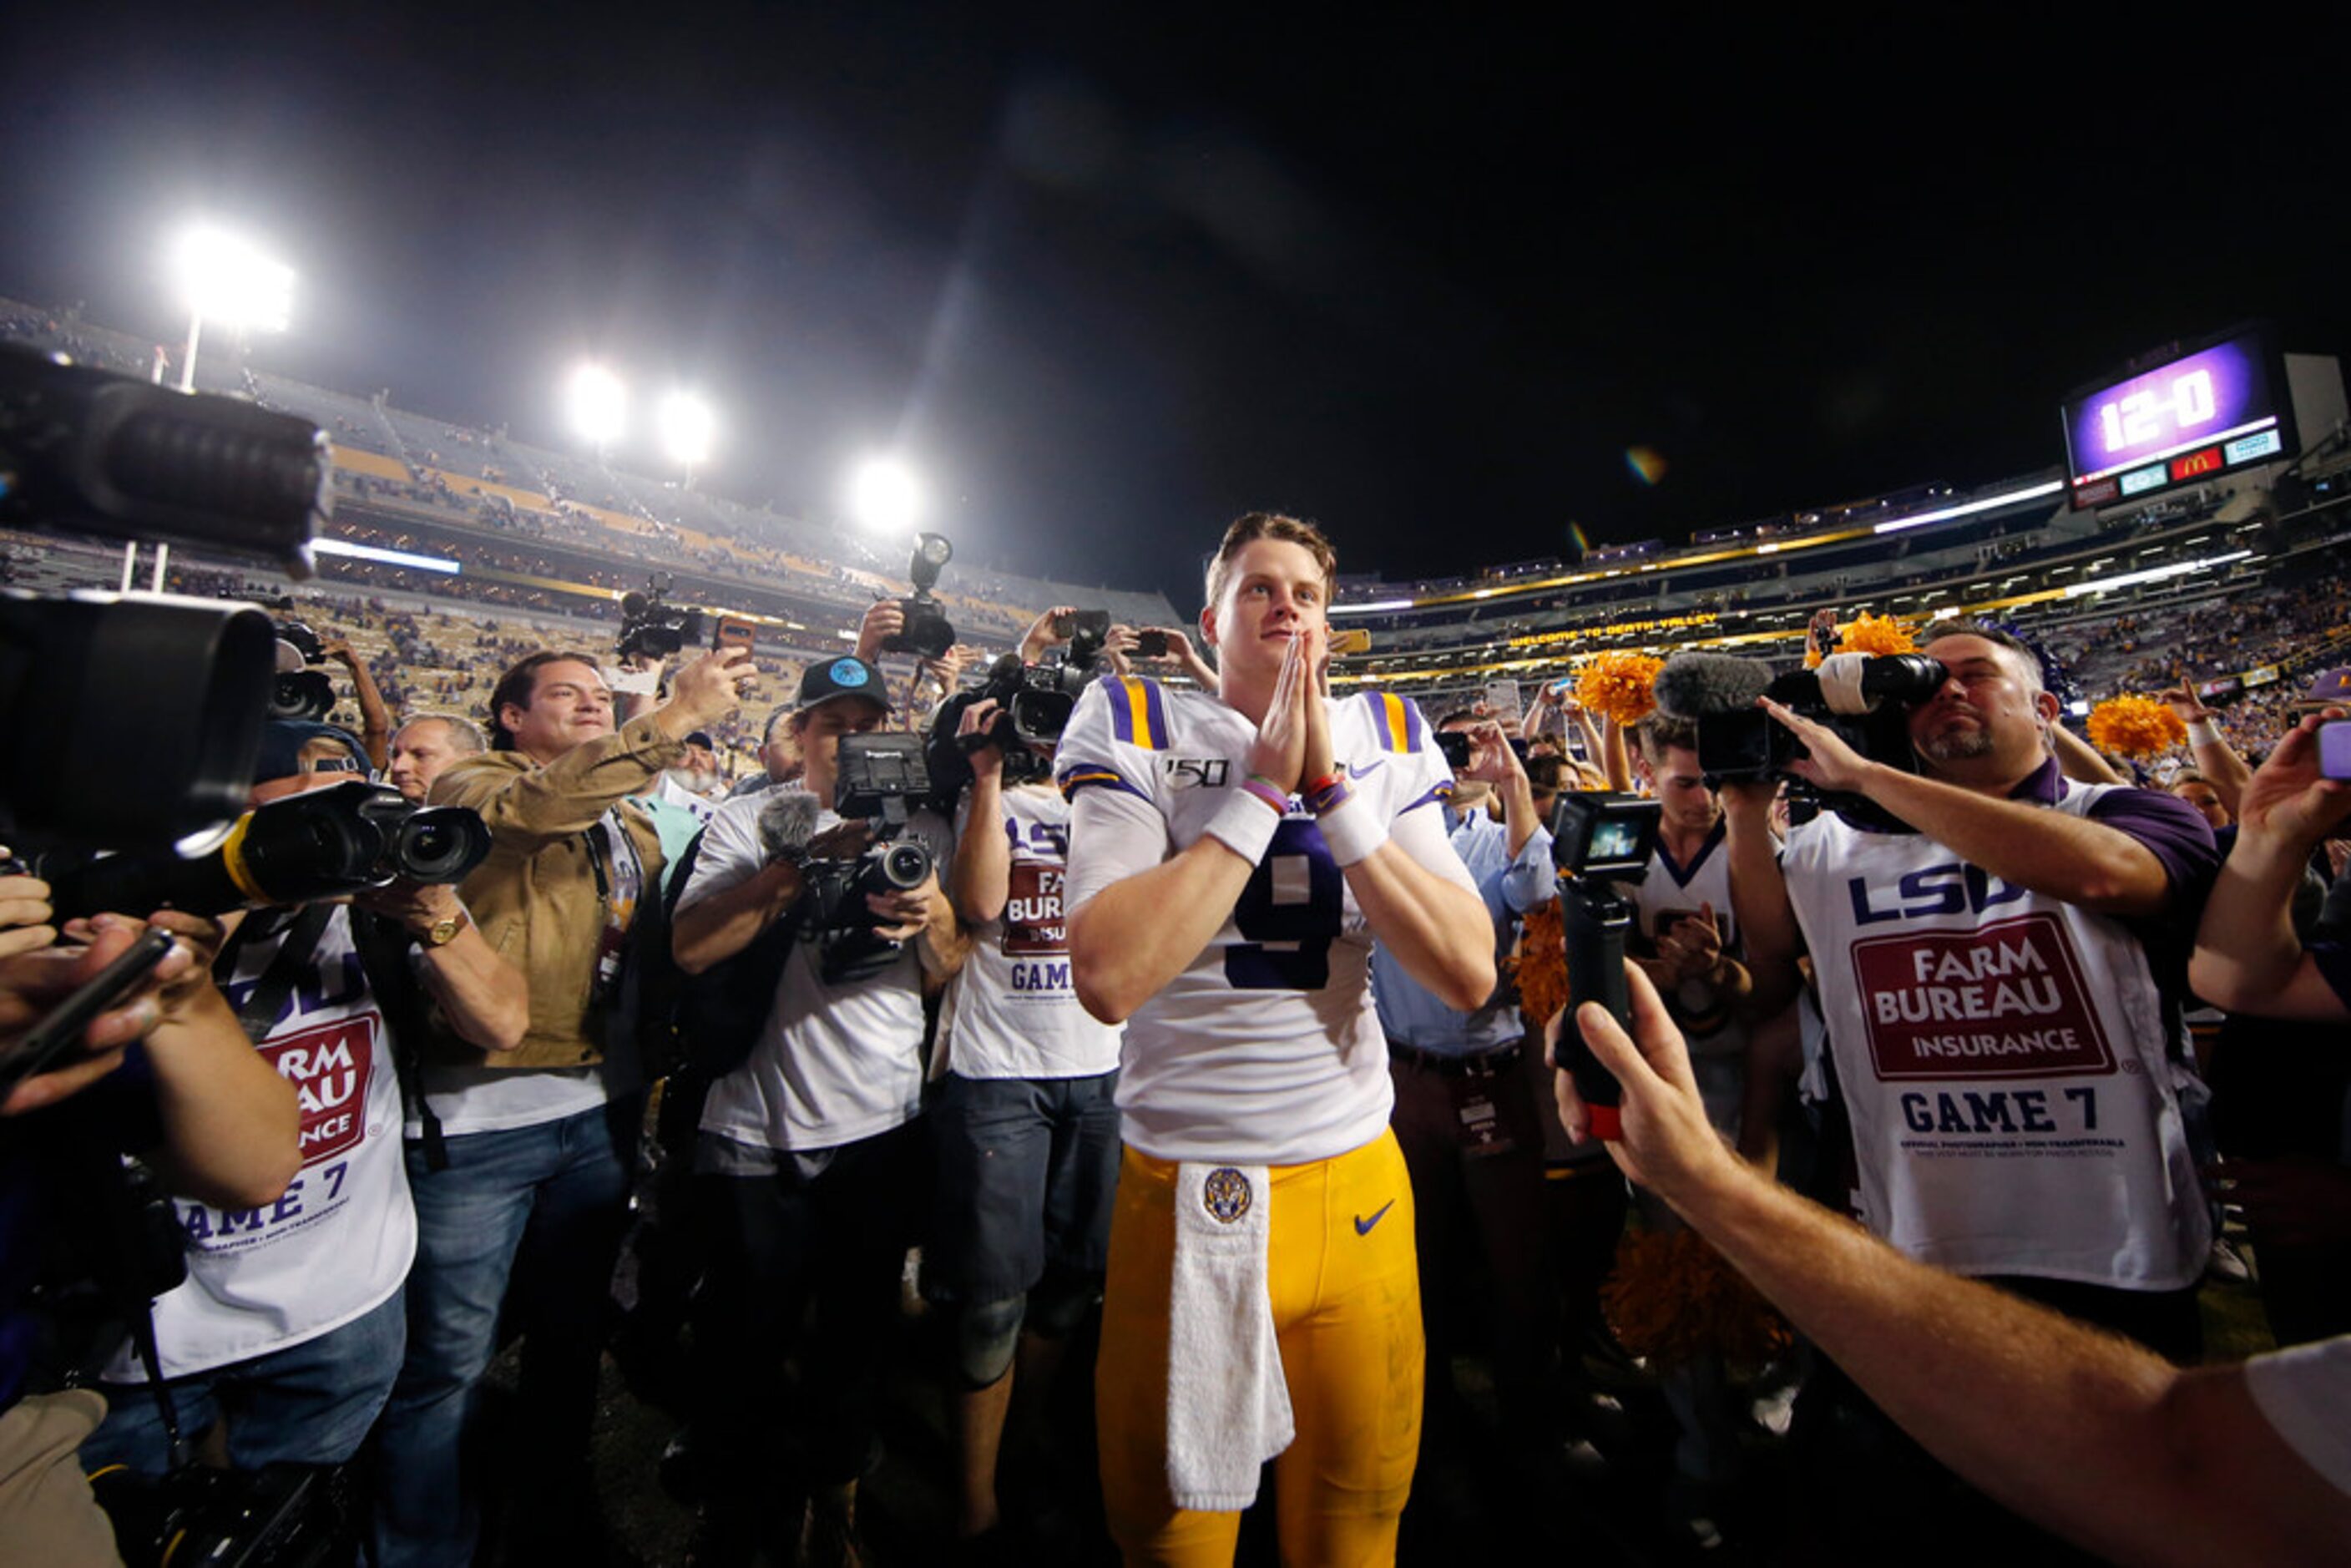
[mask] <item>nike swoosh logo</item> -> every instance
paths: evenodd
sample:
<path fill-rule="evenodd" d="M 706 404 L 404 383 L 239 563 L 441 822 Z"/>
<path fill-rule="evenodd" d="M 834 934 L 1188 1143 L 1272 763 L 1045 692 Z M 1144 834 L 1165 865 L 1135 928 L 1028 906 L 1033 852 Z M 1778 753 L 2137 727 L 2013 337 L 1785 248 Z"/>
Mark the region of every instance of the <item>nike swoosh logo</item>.
<path fill-rule="evenodd" d="M 1365 764 L 1355 766 L 1350 768 L 1351 775 L 1357 779 L 1364 778 L 1385 765 L 1385 758 L 1381 758 Z"/>
<path fill-rule="evenodd" d="M 1358 1236 L 1365 1236 L 1376 1226 L 1394 1206 L 1395 1200 L 1392 1199 L 1366 1218 L 1359 1216 L 1353 1220 Z"/>

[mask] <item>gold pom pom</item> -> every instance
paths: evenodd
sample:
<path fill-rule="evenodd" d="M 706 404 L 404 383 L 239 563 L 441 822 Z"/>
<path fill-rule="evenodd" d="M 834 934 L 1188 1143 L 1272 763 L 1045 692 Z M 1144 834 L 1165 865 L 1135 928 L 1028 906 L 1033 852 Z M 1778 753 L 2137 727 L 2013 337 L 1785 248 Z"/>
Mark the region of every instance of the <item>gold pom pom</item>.
<path fill-rule="evenodd" d="M 1773 1307 L 1701 1237 L 1688 1229 L 1666 1232 L 1630 1230 L 1619 1245 L 1614 1269 L 1601 1292 L 1602 1310 L 1621 1345 L 1661 1368 L 1685 1364 L 1702 1356 L 1719 1357 L 1735 1371 L 1756 1371 L 1792 1346 L 1792 1335 Z"/>
<path fill-rule="evenodd" d="M 2089 740 L 2103 751 L 2124 758 L 2152 758 L 2186 742 L 2186 725 L 2165 703 L 2141 695 L 2125 695 L 2103 701 L 2093 709 L 2086 725 Z"/>
<path fill-rule="evenodd" d="M 1614 720 L 1621 727 L 1630 728 L 1655 708 L 1654 680 L 1663 663 L 1662 659 L 1620 649 L 1598 653 L 1585 663 L 1577 679 L 1576 696 L 1584 708 Z"/>
<path fill-rule="evenodd" d="M 1859 653 L 1879 656 L 1915 652 L 1917 645 L 1909 629 L 1896 618 L 1863 613 L 1843 631 L 1837 651 L 1843 653 Z"/>
<path fill-rule="evenodd" d="M 1568 1006 L 1569 991 L 1563 936 L 1563 918 L 1561 902 L 1555 898 L 1524 915 L 1517 949 L 1505 965 L 1518 986 L 1521 1009 L 1531 1030 L 1540 1031 L 1551 1019 Z"/>
<path fill-rule="evenodd" d="M 1835 652 L 1882 655 L 1915 652 L 1917 645 L 1908 627 L 1894 617 L 1864 613 L 1840 631 Z M 1806 669 L 1817 667 L 1823 660 L 1818 646 L 1808 637 L 1804 662 Z"/>

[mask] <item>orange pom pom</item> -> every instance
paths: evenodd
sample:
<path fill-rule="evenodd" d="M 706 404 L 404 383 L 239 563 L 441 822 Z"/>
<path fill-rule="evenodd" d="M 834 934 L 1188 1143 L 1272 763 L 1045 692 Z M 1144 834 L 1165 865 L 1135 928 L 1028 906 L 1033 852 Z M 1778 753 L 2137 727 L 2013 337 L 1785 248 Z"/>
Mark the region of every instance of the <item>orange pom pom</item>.
<path fill-rule="evenodd" d="M 2086 724 L 2089 740 L 2102 750 L 2124 758 L 2152 758 L 2186 742 L 2186 725 L 2166 704 L 2142 695 L 2126 695 L 2105 700 L 2093 708 Z"/>
<path fill-rule="evenodd" d="M 1853 623 L 1843 630 L 1838 647 L 1840 653 L 1859 653 L 1879 656 L 1915 652 L 1917 645 L 1909 629 L 1893 617 L 1865 614 L 1857 617 Z"/>
<path fill-rule="evenodd" d="M 1621 727 L 1630 728 L 1655 708 L 1654 680 L 1663 663 L 1660 658 L 1617 649 L 1593 655 L 1584 665 L 1577 679 L 1576 696 L 1584 708 L 1614 720 Z"/>
<path fill-rule="evenodd" d="M 1610 1327 L 1624 1348 L 1662 1368 L 1705 1357 L 1720 1357 L 1732 1370 L 1754 1372 L 1792 1347 L 1793 1335 L 1773 1308 L 1699 1234 L 1683 1229 L 1667 1233 L 1629 1230 L 1619 1245 L 1614 1269 L 1601 1292 L 1601 1304 Z"/>
<path fill-rule="evenodd" d="M 1517 949 L 1505 965 L 1518 986 L 1521 1009 L 1531 1030 L 1540 1031 L 1550 1019 L 1569 1006 L 1569 990 L 1563 936 L 1563 915 L 1560 901 L 1555 898 L 1524 915 Z"/>

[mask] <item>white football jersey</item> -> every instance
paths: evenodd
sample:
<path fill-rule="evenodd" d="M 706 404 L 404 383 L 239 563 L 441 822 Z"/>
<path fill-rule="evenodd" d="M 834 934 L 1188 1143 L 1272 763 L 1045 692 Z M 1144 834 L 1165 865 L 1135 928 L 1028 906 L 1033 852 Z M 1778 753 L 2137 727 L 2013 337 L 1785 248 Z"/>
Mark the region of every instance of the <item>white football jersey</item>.
<path fill-rule="evenodd" d="M 954 978 L 941 1020 L 938 1069 L 967 1078 L 1036 1079 L 1096 1076 L 1118 1067 L 1121 1031 L 1085 1014 L 1072 984 L 1064 912 L 1070 807 L 1050 787 L 1025 784 L 1002 790 L 997 824 L 970 821 L 968 795 L 956 827 L 959 843 L 967 832 L 1001 831 L 1009 844 L 1008 893 L 1001 916 L 973 928 L 970 956 Z"/>
<path fill-rule="evenodd" d="M 1199 956 L 1128 1019 L 1118 1096 L 1125 1141 L 1156 1158 L 1290 1166 L 1334 1156 L 1370 1142 L 1386 1126 L 1392 1103 L 1386 1049 L 1367 982 L 1373 938 L 1314 819 L 1295 800 L 1230 915 Z M 1241 786 L 1256 723 L 1214 696 L 1166 690 L 1149 679 L 1106 677 L 1085 691 L 1060 744 L 1056 778 L 1073 803 L 1068 903 L 1072 912 L 1102 887 L 1155 866 L 1197 841 Z M 1346 810 L 1370 810 L 1388 823 L 1396 845 L 1424 866 L 1474 892 L 1436 806 L 1453 782 L 1422 716 L 1410 700 L 1378 692 L 1326 700 L 1334 760 L 1358 796 Z"/>
<path fill-rule="evenodd" d="M 1828 1040 L 1852 1121 L 1865 1223 L 1913 1258 L 1962 1273 L 2029 1275 L 2137 1289 L 2176 1289 L 2199 1278 L 2210 1242 L 2205 1205 L 2166 1065 L 2166 1004 L 2139 943 L 2118 920 L 1997 880 L 1924 835 L 1862 831 L 1829 813 L 1791 831 L 1782 862 L 1790 898 L 1818 971 Z M 2082 816 L 2106 787 L 2074 786 L 2052 808 Z"/>
<path fill-rule="evenodd" d="M 303 1344 L 373 1310 L 404 1284 L 415 1249 L 416 1226 L 400 1135 L 402 1107 L 390 1037 L 352 940 L 349 909 L 336 907 L 259 1051 L 298 1092 L 302 1168 L 277 1200 L 253 1209 L 221 1209 L 182 1197 L 174 1205 L 185 1239 L 188 1278 L 152 1303 L 160 1365 L 167 1380 Z M 283 946 L 290 922 L 269 911 L 277 928 L 240 944 L 235 974 L 222 989 L 235 1007 L 248 1001 Z M 105 1373 L 110 1382 L 144 1382 L 144 1369 L 126 1346 Z"/>

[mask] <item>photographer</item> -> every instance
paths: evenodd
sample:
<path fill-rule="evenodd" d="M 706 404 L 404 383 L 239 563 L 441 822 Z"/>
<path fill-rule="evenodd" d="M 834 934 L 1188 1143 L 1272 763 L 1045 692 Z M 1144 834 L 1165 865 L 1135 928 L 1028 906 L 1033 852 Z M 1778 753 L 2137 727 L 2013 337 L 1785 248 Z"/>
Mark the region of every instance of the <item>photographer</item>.
<path fill-rule="evenodd" d="M 831 1557 L 853 1542 L 855 1486 L 874 1458 L 882 1337 L 895 1318 L 904 1256 L 919 1228 L 927 1163 L 920 1128 L 925 978 L 949 975 L 963 956 L 953 911 L 934 873 L 911 891 L 862 895 L 871 936 L 904 945 L 862 977 L 828 979 L 822 959 L 831 933 L 816 928 L 811 862 L 853 859 L 873 837 L 869 823 L 842 821 L 834 810 L 841 738 L 878 731 L 888 718 L 882 672 L 852 656 L 810 664 L 789 727 L 806 770 L 802 781 L 723 803 L 712 819 L 677 904 L 672 948 L 680 967 L 697 976 L 743 954 L 778 921 L 795 922 L 766 1016 L 746 1061 L 712 1084 L 702 1110 L 695 1167 L 710 1266 L 696 1329 L 696 1448 L 716 1457 L 696 1561 L 746 1562 L 776 1521 L 764 1518 L 790 1408 L 810 1493 L 805 1543 Z M 950 851 L 947 828 L 933 812 L 916 811 L 907 831 L 940 864 Z M 795 1351 L 802 1375 L 797 1409 L 787 1404 L 781 1369 Z M 816 1322 L 807 1337 L 794 1332 L 812 1295 Z"/>
<path fill-rule="evenodd" d="M 321 641 L 320 656 L 343 665 L 352 684 L 354 700 L 360 716 L 360 736 L 364 757 L 371 769 L 383 769 L 388 766 L 392 732 L 390 712 L 364 660 L 346 639 L 336 638 Z"/>
<path fill-rule="evenodd" d="M 35 1362 L 61 1338 L 60 1327 L 34 1307 L 35 1288 L 55 1289 L 116 1265 L 99 1239 L 112 1218 L 95 1192 L 96 1163 L 143 1150 L 180 1196 L 242 1209 L 275 1203 L 298 1167 L 296 1092 L 253 1051 L 202 962 L 213 936 L 210 922 L 167 914 L 155 921 L 181 938 L 143 985 L 86 1027 L 79 1059 L 19 1082 L 0 1109 L 0 1542 L 23 1561 L 64 1564 L 116 1563 L 112 1529 L 92 1500 L 75 1450 L 106 1414 L 104 1399 L 88 1389 L 50 1392 L 62 1367 Z M 0 958 L 0 1040 L 12 1044 L 52 1009 L 133 946 L 143 926 L 120 916 L 104 915 L 68 927 L 67 944 Z M 34 879 L 9 879 L 10 922 L 17 932 L 48 925 L 46 890 Z"/>
<path fill-rule="evenodd" d="M 239 1210 L 183 1199 L 176 1207 L 188 1260 L 188 1281 L 155 1300 L 152 1313 L 159 1359 L 185 1432 L 199 1433 L 216 1414 L 225 1422 L 228 1466 L 248 1471 L 279 1460 L 331 1466 L 350 1459 L 389 1396 L 406 1335 L 402 1293 L 414 1249 L 415 1225 L 397 1133 L 402 1105 L 393 1053 L 416 1047 L 396 1033 L 422 1026 L 425 990 L 460 1034 L 493 1050 L 519 1040 L 528 1007 L 522 980 L 472 928 L 453 887 L 400 882 L 345 903 L 277 907 L 224 916 L 225 941 L 214 969 L 260 1056 L 298 1091 L 304 1170 L 270 1206 Z M 159 1476 L 172 1464 L 164 1428 L 138 1358 L 124 1350 L 107 1369 L 110 1417 L 84 1450 L 86 1469 L 113 1463 Z M 321 762 L 357 762 L 358 741 L 321 725 L 275 720 L 266 727 L 252 797 L 255 806 L 350 779 L 350 769 Z"/>
<path fill-rule="evenodd" d="M 998 1523 L 995 1466 L 1017 1380 L 1026 1408 L 1037 1408 L 1066 1339 L 1099 1295 L 1118 1164 L 1117 1071 L 1120 1031 L 1086 1015 L 1071 984 L 1062 900 L 1070 809 L 1047 781 L 1004 785 L 1007 719 L 994 699 L 980 699 L 962 711 L 957 733 L 973 769 L 957 822 L 949 895 L 971 938 L 970 955 L 950 990 L 938 1037 L 944 1071 L 929 1114 L 938 1173 L 924 1280 L 927 1293 L 949 1305 L 955 1319 L 960 1537 L 977 1537 Z M 1051 745 L 1034 747 L 1050 766 Z"/>
<path fill-rule="evenodd" d="M 407 1164 L 419 1224 L 418 1257 L 410 1286 L 408 1357 L 381 1425 L 382 1462 L 375 1544 L 380 1565 L 461 1561 L 474 1550 L 483 1479 L 467 1437 L 518 1255 L 529 1256 L 519 1427 L 530 1440 L 501 1463 L 524 1500 L 547 1511 L 549 1531 L 592 1529 L 586 1452 L 612 1269 L 622 1235 L 641 1115 L 639 1071 L 615 1013 L 641 899 L 656 895 L 663 858 L 654 826 L 629 802 L 684 756 L 685 737 L 732 714 L 751 672 L 747 651 L 705 653 L 678 671 L 664 704 L 613 727 L 612 697 L 592 660 L 547 651 L 528 655 L 504 673 L 490 698 L 491 751 L 454 763 L 434 786 L 433 802 L 475 810 L 492 833 L 492 852 L 460 890 L 490 946 L 521 970 L 528 988 L 528 1021 L 515 1050 L 488 1053 L 446 1029 L 433 1031 L 422 1076 L 423 1097 L 437 1115 L 446 1154 L 435 1160 L 421 1116 L 410 1121 Z"/>
<path fill-rule="evenodd" d="M 1645 976 L 1631 973 L 1632 1038 L 1595 1005 L 1580 1008 L 1574 1023 L 1623 1088 L 1623 1139 L 1607 1146 L 1629 1177 L 1662 1196 L 1935 1457 L 1998 1500 L 2106 1560 L 2127 1563 L 2338 1563 L 2351 1537 L 2351 1456 L 2342 1440 L 2342 1403 L 2351 1393 L 2351 1338 L 2228 1366 L 2183 1372 L 2147 1351 L 1995 1290 L 1915 1262 L 1733 1157 L 1708 1124 L 1677 1033 Z M 1899 1553 L 1860 1561 L 1918 1561 L 1941 1546 L 1966 1562 L 2017 1561 L 1949 1517 L 1920 1514 Z M 1577 1114 L 1572 1089 L 1562 1088 L 1562 1113 Z"/>
<path fill-rule="evenodd" d="M 2209 1249 L 2209 1225 L 2166 1058 L 2182 1038 L 2176 999 L 2189 928 L 2215 856 L 2210 828 L 2184 803 L 2147 790 L 2065 782 L 2046 738 L 2059 710 L 2030 651 L 2007 634 L 1948 622 L 1927 628 L 1920 651 L 1947 669 L 1939 687 L 1906 714 L 1919 773 L 1859 755 L 1833 729 L 1765 698 L 1761 706 L 1810 749 L 1787 770 L 1813 786 L 1864 798 L 1909 827 L 1890 831 L 1828 811 L 1791 830 L 1783 856 L 1774 860 L 1769 783 L 1725 783 L 1732 894 L 1760 993 L 1791 995 L 1799 942 L 1813 955 L 1834 1069 L 1851 1122 L 1863 1221 L 1912 1257 L 2001 1284 L 2188 1361 L 2201 1342 L 2195 1294 Z M 1858 1530 L 1901 1531 L 1895 1446 L 1832 1465 L 1857 1497 L 1840 1520 Z M 1835 1380 L 1819 1378 L 1805 1397 L 1834 1405 Z"/>

